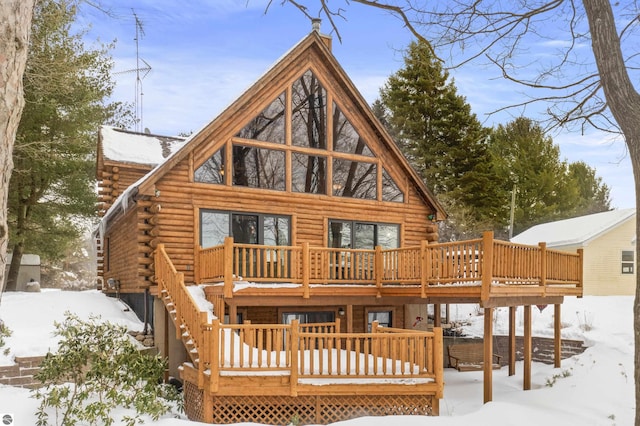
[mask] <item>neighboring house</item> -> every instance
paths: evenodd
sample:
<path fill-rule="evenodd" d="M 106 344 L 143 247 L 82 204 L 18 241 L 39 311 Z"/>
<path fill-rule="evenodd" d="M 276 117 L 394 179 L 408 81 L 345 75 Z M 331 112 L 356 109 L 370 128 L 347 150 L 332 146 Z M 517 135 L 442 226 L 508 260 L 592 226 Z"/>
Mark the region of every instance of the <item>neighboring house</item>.
<path fill-rule="evenodd" d="M 491 232 L 474 241 L 438 244 L 437 222 L 447 217 L 441 205 L 411 167 L 331 53 L 331 39 L 313 30 L 214 120 L 185 140 L 102 127 L 99 132 L 97 170 L 103 217 L 95 235 L 99 253 L 99 274 L 104 291 L 127 301 L 145 322 L 153 325 L 157 348 L 169 359 L 169 374 L 184 379 L 185 407 L 190 419 L 219 423 L 251 421 L 284 425 L 295 415 L 304 423 L 325 423 L 368 414 L 437 414 L 444 384 L 442 334 L 436 314 L 433 331 L 422 330 L 421 316 L 427 304 L 435 305 L 434 313 L 445 303 L 480 303 L 490 320 L 493 307 L 562 303 L 564 296 L 581 296 L 579 277 L 569 274 L 555 284 L 542 287 L 539 275 L 523 277 L 521 262 L 504 267 L 493 259 L 518 249 L 508 243 L 494 241 Z M 491 327 L 485 328 L 485 348 L 491 353 Z M 580 257 L 566 254 L 566 265 L 578 265 Z M 491 398 L 491 384 L 485 384 L 485 402 Z"/>
<path fill-rule="evenodd" d="M 583 249 L 583 279 L 585 295 L 634 295 L 636 288 L 636 209 L 615 210 L 537 225 L 514 237 L 511 242 L 526 244 L 537 244 L 545 241 L 547 248 L 573 252 L 579 249 Z"/>

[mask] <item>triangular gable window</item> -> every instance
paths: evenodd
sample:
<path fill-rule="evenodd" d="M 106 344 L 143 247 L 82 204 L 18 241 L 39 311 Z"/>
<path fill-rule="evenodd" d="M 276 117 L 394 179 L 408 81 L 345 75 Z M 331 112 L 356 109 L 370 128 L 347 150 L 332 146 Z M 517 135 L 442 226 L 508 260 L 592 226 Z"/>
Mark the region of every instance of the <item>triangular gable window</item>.
<path fill-rule="evenodd" d="M 194 177 L 194 181 L 199 182 L 217 184 L 224 184 L 224 147 L 215 153 L 205 162 L 195 170 Z"/>
<path fill-rule="evenodd" d="M 335 151 L 373 157 L 373 154 L 365 142 L 360 136 L 353 126 L 334 102 L 333 107 L 334 114 L 333 119 L 333 143 Z"/>
<path fill-rule="evenodd" d="M 388 172 L 350 120 L 343 112 L 339 102 L 333 100 L 316 75 L 309 68 L 274 99 L 219 150 L 195 170 L 194 181 L 203 183 L 224 184 L 228 182 L 232 185 L 263 189 L 391 202 L 404 202 L 406 195 Z M 233 158 L 225 158 L 225 153 L 229 148 Z M 274 143 L 270 147 L 263 142 Z"/>
<path fill-rule="evenodd" d="M 286 104 L 285 99 L 286 99 L 284 91 L 259 114 L 246 125 L 236 136 L 240 138 L 257 140 L 283 144 L 285 143 L 285 110 Z"/>
<path fill-rule="evenodd" d="M 383 169 L 382 180 L 382 200 L 392 202 L 404 202 L 404 193 L 400 188 L 395 181 L 387 171 Z"/>
<path fill-rule="evenodd" d="M 327 93 L 315 75 L 309 69 L 298 79 L 292 84 L 292 145 L 297 146 L 321 149 L 326 149 L 327 145 L 326 125 L 327 121 Z"/>

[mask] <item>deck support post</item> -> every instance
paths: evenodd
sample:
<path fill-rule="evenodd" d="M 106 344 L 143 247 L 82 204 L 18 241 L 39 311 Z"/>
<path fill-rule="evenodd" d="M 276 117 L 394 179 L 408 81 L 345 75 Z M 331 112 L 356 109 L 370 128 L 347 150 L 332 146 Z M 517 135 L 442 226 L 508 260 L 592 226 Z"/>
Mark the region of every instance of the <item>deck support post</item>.
<path fill-rule="evenodd" d="M 213 395 L 205 390 L 203 393 L 203 416 L 202 423 L 213 423 Z"/>
<path fill-rule="evenodd" d="M 346 305 L 346 313 L 347 321 L 346 332 L 349 333 L 353 333 L 353 305 L 349 304 L 350 305 Z"/>
<path fill-rule="evenodd" d="M 584 260 L 584 252 L 583 248 L 579 248 L 577 251 L 579 259 L 578 262 L 578 282 L 576 286 L 579 289 L 583 289 L 584 283 L 584 270 L 583 266 Z M 581 294 L 579 297 L 582 297 L 582 291 Z"/>
<path fill-rule="evenodd" d="M 435 378 L 436 383 L 439 385 L 435 396 L 436 400 L 443 398 L 444 390 L 444 375 L 443 371 L 444 367 L 444 354 L 442 350 L 436 350 L 434 354 L 434 366 L 433 366 Z M 434 341 L 433 348 L 443 348 L 443 331 L 441 327 L 434 327 Z"/>
<path fill-rule="evenodd" d="M 291 323 L 291 333 L 290 331 L 291 339 L 290 348 L 291 357 L 290 364 L 291 368 L 290 373 L 290 395 L 294 397 L 298 396 L 298 389 L 297 389 L 299 373 L 299 358 L 300 354 L 299 347 L 299 320 L 295 319 Z"/>
<path fill-rule="evenodd" d="M 531 305 L 524 305 L 524 350 L 523 348 L 524 355 L 524 365 L 523 386 L 523 390 L 531 390 L 531 375 L 532 353 L 532 328 Z"/>
<path fill-rule="evenodd" d="M 238 324 L 237 317 L 237 306 L 234 304 L 230 304 L 229 306 L 228 304 L 229 320 L 229 324 Z"/>
<path fill-rule="evenodd" d="M 482 278 L 481 297 L 481 301 L 485 302 L 489 300 L 491 292 L 491 287 L 493 280 L 493 243 L 494 235 L 492 231 L 484 231 L 482 238 Z"/>
<path fill-rule="evenodd" d="M 540 285 L 542 288 L 542 292 L 543 296 L 546 296 L 546 288 L 547 266 L 547 261 L 546 242 L 539 242 L 540 254 Z"/>
<path fill-rule="evenodd" d="M 381 246 L 375 246 L 375 259 L 374 263 L 375 267 L 375 282 L 377 290 L 376 298 L 380 298 L 381 296 L 382 284 L 384 273 L 383 255 Z"/>
<path fill-rule="evenodd" d="M 210 355 L 210 362 L 209 393 L 217 393 L 220 379 L 219 369 L 220 363 L 220 320 L 216 318 L 213 321 L 211 327 L 211 334 L 204 339 L 211 339 L 206 346 L 211 348 Z M 200 361 L 204 363 L 204 359 Z M 205 392 L 206 395 L 209 392 Z"/>
<path fill-rule="evenodd" d="M 509 307 L 508 332 L 508 358 L 509 362 L 508 367 L 508 375 L 511 376 L 515 375 L 516 351 L 516 306 Z"/>
<path fill-rule="evenodd" d="M 421 278 L 421 298 L 427 298 L 427 293 L 428 279 L 431 275 L 431 268 L 430 259 L 428 255 L 428 241 L 424 240 L 421 243 L 421 265 L 422 269 Z"/>
<path fill-rule="evenodd" d="M 225 299 L 229 299 L 233 297 L 233 237 L 225 237 L 224 242 L 224 282 L 223 293 Z"/>
<path fill-rule="evenodd" d="M 492 384 L 493 362 L 493 308 L 484 308 L 484 343 L 483 347 L 484 351 L 483 358 L 483 366 L 484 398 L 484 403 L 492 401 L 492 391 L 493 387 Z"/>
<path fill-rule="evenodd" d="M 561 350 L 561 304 L 554 304 L 554 368 L 560 368 L 561 366 L 562 353 Z"/>
<path fill-rule="evenodd" d="M 310 271 L 310 257 L 309 242 L 303 242 L 302 245 L 302 260 L 301 258 L 302 274 L 303 298 L 307 300 L 310 296 L 310 292 L 309 283 L 310 279 L 309 275 Z"/>
<path fill-rule="evenodd" d="M 441 327 L 441 304 L 434 304 L 434 327 Z"/>

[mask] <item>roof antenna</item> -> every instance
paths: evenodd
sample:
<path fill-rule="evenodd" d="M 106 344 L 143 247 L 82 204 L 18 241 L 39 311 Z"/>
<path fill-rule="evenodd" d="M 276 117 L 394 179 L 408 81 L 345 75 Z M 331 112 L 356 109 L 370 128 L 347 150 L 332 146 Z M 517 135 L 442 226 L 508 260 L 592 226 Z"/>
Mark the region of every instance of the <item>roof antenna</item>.
<path fill-rule="evenodd" d="M 151 66 L 139 55 L 139 41 L 141 37 L 145 35 L 142 22 L 138 17 L 133 8 L 132 11 L 135 21 L 135 26 L 136 34 L 135 38 L 136 50 L 136 68 L 114 73 L 115 74 L 122 74 L 135 72 L 136 74 L 134 107 L 135 111 L 135 131 L 140 132 L 143 128 L 143 101 L 142 80 L 148 75 L 151 70 Z"/>
<path fill-rule="evenodd" d="M 321 18 L 317 17 L 319 18 L 313 18 L 311 19 L 312 25 L 312 31 L 320 32 L 321 20 L 322 22 Z"/>

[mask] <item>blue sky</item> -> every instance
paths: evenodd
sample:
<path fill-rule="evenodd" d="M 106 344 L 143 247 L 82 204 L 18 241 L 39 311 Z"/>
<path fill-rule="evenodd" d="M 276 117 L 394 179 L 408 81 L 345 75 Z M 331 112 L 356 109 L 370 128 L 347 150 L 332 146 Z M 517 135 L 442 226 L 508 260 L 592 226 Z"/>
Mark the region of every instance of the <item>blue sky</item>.
<path fill-rule="evenodd" d="M 136 69 L 134 10 L 143 25 L 144 34 L 139 40 L 140 57 L 150 64 L 152 70 L 142 81 L 142 126 L 157 134 L 174 134 L 199 130 L 245 90 L 276 61 L 311 30 L 311 23 L 292 6 L 275 0 L 265 15 L 266 0 L 192 0 L 185 2 L 170 0 L 109 0 L 108 4 L 113 13 L 111 18 L 95 10 L 85 9 L 82 19 L 93 26 L 86 40 L 98 38 L 103 42 L 117 41 L 112 53 L 116 72 Z M 345 12 L 346 20 L 337 18 L 342 44 L 334 34 L 333 53 L 367 101 L 371 103 L 377 98 L 379 89 L 390 75 L 402 67 L 402 51 L 413 38 L 398 19 L 384 12 L 353 4 Z M 561 149 L 561 157 L 571 161 L 583 161 L 593 167 L 611 189 L 613 208 L 626 208 L 636 206 L 632 170 L 624 142 L 596 132 L 583 135 L 576 131 L 551 134 Z M 488 126 L 506 123 L 522 112 L 518 110 L 487 116 L 492 110 L 523 101 L 522 89 L 501 79 L 497 70 L 472 65 L 451 73 L 460 94 L 466 97 L 474 113 Z M 118 84 L 113 99 L 133 103 L 135 96 L 135 72 L 113 75 Z M 534 119 L 541 119 L 540 109 L 530 108 L 524 114 Z M 326 19 L 322 26 L 323 33 L 331 30 Z"/>

